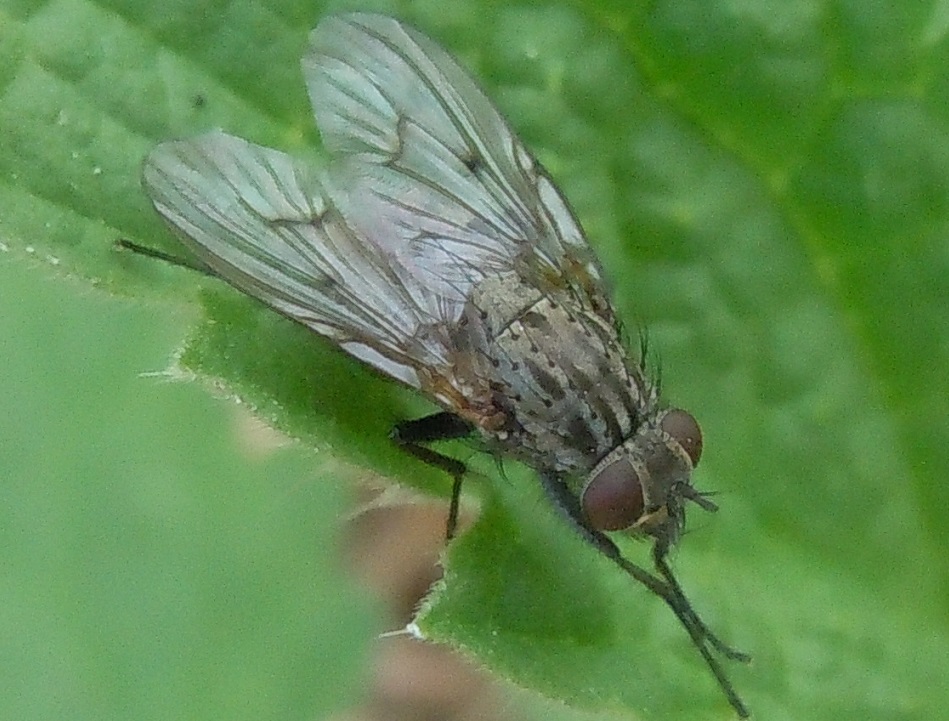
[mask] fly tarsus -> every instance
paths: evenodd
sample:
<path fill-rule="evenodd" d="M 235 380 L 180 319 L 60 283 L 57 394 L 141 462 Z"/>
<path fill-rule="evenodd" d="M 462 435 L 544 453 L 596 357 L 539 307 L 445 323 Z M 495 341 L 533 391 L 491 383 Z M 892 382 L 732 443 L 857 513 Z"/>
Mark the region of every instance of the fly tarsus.
<path fill-rule="evenodd" d="M 655 566 L 669 587 L 669 596 L 667 600 L 678 599 L 677 603 L 681 608 L 681 613 L 670 600 L 670 604 L 679 616 L 685 615 L 689 617 L 691 625 L 697 630 L 699 637 L 728 659 L 746 663 L 751 662 L 751 656 L 728 645 L 714 634 L 691 607 L 677 579 L 666 561 L 666 552 L 659 544 L 655 544 L 653 553 Z"/>
<path fill-rule="evenodd" d="M 427 447 L 429 443 L 466 437 L 474 430 L 470 424 L 452 413 L 441 412 L 422 418 L 398 423 L 392 430 L 390 437 L 402 450 L 426 464 L 443 471 L 452 477 L 453 481 L 449 511 L 446 527 L 446 540 L 450 540 L 454 537 L 457 526 L 462 485 L 467 466 L 458 460 Z"/>
<path fill-rule="evenodd" d="M 731 682 L 712 650 L 731 660 L 747 663 L 751 661 L 750 655 L 733 648 L 725 643 L 712 632 L 692 607 L 666 560 L 667 546 L 657 542 L 652 550 L 656 568 L 666 583 L 666 591 L 660 594 L 686 629 L 715 678 L 728 701 L 740 718 L 744 719 L 750 717 L 750 712 L 738 695 Z"/>

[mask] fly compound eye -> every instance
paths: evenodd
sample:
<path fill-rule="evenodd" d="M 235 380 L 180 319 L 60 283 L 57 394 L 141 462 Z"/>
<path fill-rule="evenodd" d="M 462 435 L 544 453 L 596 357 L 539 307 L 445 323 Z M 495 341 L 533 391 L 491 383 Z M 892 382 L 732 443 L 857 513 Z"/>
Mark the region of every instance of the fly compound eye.
<path fill-rule="evenodd" d="M 643 488 L 638 474 L 626 458 L 620 458 L 602 468 L 593 475 L 582 492 L 581 505 L 585 517 L 594 529 L 604 531 L 616 531 L 628 528 L 642 517 L 644 510 Z"/>
<path fill-rule="evenodd" d="M 661 421 L 661 429 L 675 440 L 691 459 L 693 467 L 697 466 L 701 456 L 703 444 L 701 431 L 697 422 L 692 415 L 682 409 L 672 409 L 665 414 Z"/>

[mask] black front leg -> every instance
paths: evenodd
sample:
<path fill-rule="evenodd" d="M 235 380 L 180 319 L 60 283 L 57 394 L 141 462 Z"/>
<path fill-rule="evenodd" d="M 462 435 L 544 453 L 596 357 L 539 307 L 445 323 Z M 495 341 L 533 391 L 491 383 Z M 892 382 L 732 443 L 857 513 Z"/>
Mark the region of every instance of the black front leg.
<path fill-rule="evenodd" d="M 652 573 L 625 558 L 616 544 L 602 532 L 590 527 L 583 517 L 578 498 L 562 479 L 554 473 L 542 472 L 540 476 L 541 483 L 548 496 L 582 536 L 629 575 L 665 601 L 688 632 L 694 644 L 714 676 L 728 701 L 741 719 L 750 717 L 750 712 L 738 695 L 716 657 L 712 654 L 712 648 L 729 659 L 745 662 L 751 661 L 749 656 L 728 646 L 712 633 L 692 607 L 665 559 L 667 547 L 656 542 L 653 549 L 653 559 L 660 576 Z"/>
<path fill-rule="evenodd" d="M 451 540 L 454 536 L 457 524 L 463 477 L 467 469 L 462 462 L 426 447 L 429 443 L 466 437 L 472 433 L 473 427 L 461 418 L 449 412 L 440 412 L 423 418 L 401 422 L 393 428 L 390 437 L 401 449 L 423 462 L 446 472 L 452 477 L 453 482 L 449 512 L 446 528 L 446 539 Z"/>

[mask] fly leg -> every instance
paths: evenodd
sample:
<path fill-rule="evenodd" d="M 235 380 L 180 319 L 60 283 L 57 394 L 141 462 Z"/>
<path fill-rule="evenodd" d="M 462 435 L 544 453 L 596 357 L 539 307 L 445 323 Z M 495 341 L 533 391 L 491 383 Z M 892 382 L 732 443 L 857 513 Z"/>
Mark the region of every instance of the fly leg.
<path fill-rule="evenodd" d="M 742 719 L 748 718 L 751 714 L 738 695 L 711 649 L 714 649 L 730 660 L 750 662 L 750 656 L 727 645 L 714 634 L 695 612 L 665 559 L 667 549 L 661 543 L 655 543 L 653 553 L 655 565 L 668 585 L 667 592 L 663 597 L 690 635 L 693 641 L 718 683 L 730 704 Z"/>
<path fill-rule="evenodd" d="M 220 278 L 218 274 L 208 266 L 199 261 L 177 256 L 164 251 L 152 248 L 124 239 L 120 239 L 114 242 L 114 247 L 120 250 L 132 252 L 142 256 L 158 260 L 171 265 L 186 268 L 211 277 Z"/>
<path fill-rule="evenodd" d="M 725 643 L 715 635 L 699 617 L 688 602 L 682 589 L 666 560 L 666 549 L 658 543 L 654 546 L 653 555 L 655 564 L 660 573 L 669 585 L 673 595 L 681 599 L 689 616 L 703 638 L 720 653 L 727 658 L 747 663 L 752 659 L 749 655 L 734 648 Z"/>
<path fill-rule="evenodd" d="M 452 477 L 453 481 L 449 511 L 446 529 L 446 539 L 451 540 L 454 536 L 457 526 L 463 477 L 467 469 L 463 462 L 428 448 L 425 444 L 468 436 L 474 429 L 469 423 L 449 412 L 440 412 L 420 419 L 401 422 L 393 428 L 390 437 L 400 448 L 422 462 L 442 470 Z"/>
<path fill-rule="evenodd" d="M 632 577 L 666 602 L 685 628 L 719 685 L 729 703 L 741 719 L 750 717 L 749 710 L 738 696 L 719 661 L 713 654 L 710 646 L 727 658 L 746 662 L 751 660 L 749 656 L 729 647 L 711 632 L 692 607 L 665 559 L 667 548 L 657 543 L 653 550 L 654 561 L 661 578 L 625 558 L 616 544 L 602 532 L 590 527 L 584 520 L 578 498 L 559 476 L 552 473 L 540 473 L 540 480 L 548 496 L 580 535 Z"/>

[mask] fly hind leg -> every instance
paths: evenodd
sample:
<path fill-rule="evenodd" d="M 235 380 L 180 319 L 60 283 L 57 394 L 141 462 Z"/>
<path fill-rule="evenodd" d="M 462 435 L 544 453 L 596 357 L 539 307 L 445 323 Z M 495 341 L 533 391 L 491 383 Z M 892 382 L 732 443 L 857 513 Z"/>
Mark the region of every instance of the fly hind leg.
<path fill-rule="evenodd" d="M 221 276 L 209 266 L 196 259 L 191 259 L 171 254 L 164 251 L 141 245 L 126 239 L 119 239 L 114 242 L 114 248 L 124 251 L 129 251 L 139 255 L 161 261 L 170 265 L 186 268 L 211 277 L 220 278 Z"/>
<path fill-rule="evenodd" d="M 446 537 L 449 541 L 454 537 L 457 526 L 462 482 L 467 469 L 462 462 L 431 449 L 426 445 L 435 442 L 466 437 L 473 431 L 472 425 L 450 412 L 441 412 L 419 419 L 401 422 L 393 428 L 390 437 L 400 448 L 422 462 L 446 472 L 453 480 L 449 512 L 446 528 Z"/>

